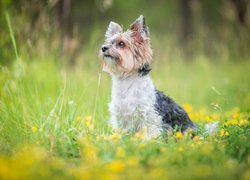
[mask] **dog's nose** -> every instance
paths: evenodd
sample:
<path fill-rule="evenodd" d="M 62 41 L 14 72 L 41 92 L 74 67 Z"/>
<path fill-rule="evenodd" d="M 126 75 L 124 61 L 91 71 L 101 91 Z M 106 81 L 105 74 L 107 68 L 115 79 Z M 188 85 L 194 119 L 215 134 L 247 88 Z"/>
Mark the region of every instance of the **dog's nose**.
<path fill-rule="evenodd" d="M 109 48 L 106 46 L 104 46 L 101 48 L 103 52 L 107 51 Z"/>

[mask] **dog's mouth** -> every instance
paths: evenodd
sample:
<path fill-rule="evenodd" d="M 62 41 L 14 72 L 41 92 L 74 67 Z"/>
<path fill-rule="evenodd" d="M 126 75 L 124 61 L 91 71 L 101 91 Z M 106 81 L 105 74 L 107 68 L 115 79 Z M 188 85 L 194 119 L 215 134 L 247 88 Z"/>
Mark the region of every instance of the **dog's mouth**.
<path fill-rule="evenodd" d="M 114 57 L 110 55 L 106 54 L 104 54 L 104 58 L 114 59 Z"/>

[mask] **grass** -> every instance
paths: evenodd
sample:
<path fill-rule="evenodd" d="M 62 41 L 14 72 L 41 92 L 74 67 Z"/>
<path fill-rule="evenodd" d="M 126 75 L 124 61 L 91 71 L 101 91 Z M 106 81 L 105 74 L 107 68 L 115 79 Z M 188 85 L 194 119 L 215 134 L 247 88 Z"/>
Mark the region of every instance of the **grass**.
<path fill-rule="evenodd" d="M 107 74 L 103 74 L 98 88 L 98 60 L 95 66 L 78 66 L 72 69 L 58 66 L 53 59 L 45 58 L 29 62 L 20 59 L 8 67 L 1 67 L 0 76 L 0 160 L 0 177 L 4 179 L 15 178 L 70 178 L 74 179 L 121 178 L 152 179 L 168 178 L 172 179 L 195 178 L 199 179 L 213 178 L 220 179 L 224 178 L 235 179 L 239 177 L 243 179 L 249 179 L 250 175 L 249 166 L 249 140 L 250 136 L 249 127 L 249 105 L 250 101 L 249 84 L 250 77 L 248 72 L 249 62 L 245 61 L 240 63 L 226 62 L 213 63 L 201 58 L 189 64 L 181 61 L 155 62 L 153 66 L 152 77 L 157 87 L 176 99 L 188 112 L 190 116 L 199 127 L 199 131 L 192 140 L 190 133 L 184 135 L 177 132 L 168 138 L 162 137 L 157 139 L 145 140 L 143 131 L 131 136 L 110 128 L 108 124 L 108 103 L 110 99 L 110 79 Z M 219 121 L 219 130 L 210 137 L 204 133 L 205 123 L 209 123 Z"/>
<path fill-rule="evenodd" d="M 110 88 L 111 84 L 109 76 L 105 74 L 100 74 L 98 67 L 99 63 L 93 52 L 85 52 L 91 56 L 85 56 L 85 62 L 71 69 L 57 64 L 55 59 L 50 57 L 42 58 L 35 58 L 30 61 L 20 58 L 17 52 L 16 44 L 8 15 L 6 14 L 7 21 L 16 57 L 16 61 L 10 66 L 1 66 L 0 73 L 0 179 L 46 179 L 50 178 L 77 179 L 212 179 L 250 179 L 249 167 L 250 159 L 249 150 L 250 146 L 249 141 L 250 137 L 249 124 L 250 84 L 249 61 L 224 61 L 214 62 L 203 57 L 198 57 L 192 62 L 187 63 L 175 58 L 166 61 L 166 54 L 156 55 L 156 59 L 163 59 L 156 61 L 153 65 L 152 77 L 157 87 L 176 99 L 186 110 L 193 121 L 198 125 L 199 130 L 194 136 L 190 131 L 184 134 L 177 132 L 166 137 L 162 137 L 147 140 L 143 131 L 135 134 L 126 134 L 119 130 L 112 129 L 108 123 L 108 117 L 107 104 L 110 99 Z M 204 128 L 206 124 L 219 122 L 219 129 L 211 135 L 206 134 Z"/>

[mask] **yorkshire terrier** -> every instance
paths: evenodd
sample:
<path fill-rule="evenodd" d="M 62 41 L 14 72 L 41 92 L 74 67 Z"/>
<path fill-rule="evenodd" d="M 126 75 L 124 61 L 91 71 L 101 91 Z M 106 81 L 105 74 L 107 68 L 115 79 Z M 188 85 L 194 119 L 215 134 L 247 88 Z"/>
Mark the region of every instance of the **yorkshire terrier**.
<path fill-rule="evenodd" d="M 124 32 L 122 27 L 116 23 L 111 21 L 105 34 L 105 41 L 101 48 L 99 56 L 103 59 L 103 71 L 108 72 L 112 78 L 112 99 L 109 105 L 109 108 L 111 116 L 110 122 L 112 127 L 125 130 L 128 132 L 138 132 L 146 129 L 146 133 L 147 137 L 158 137 L 161 133 L 175 130 L 176 127 L 183 132 L 190 128 L 195 131 L 197 129 L 194 123 L 190 119 L 185 110 L 181 107 L 172 99 L 156 89 L 149 75 L 150 70 L 150 65 L 152 58 L 152 50 L 150 44 L 149 31 L 145 21 L 145 18 L 141 15 L 130 27 L 127 31 Z"/>

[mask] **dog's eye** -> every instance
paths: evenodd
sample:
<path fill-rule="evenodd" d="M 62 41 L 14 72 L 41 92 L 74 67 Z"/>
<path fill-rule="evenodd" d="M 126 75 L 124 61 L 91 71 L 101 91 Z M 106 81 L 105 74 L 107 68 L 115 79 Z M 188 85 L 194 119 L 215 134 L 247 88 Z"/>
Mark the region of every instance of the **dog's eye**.
<path fill-rule="evenodd" d="M 121 41 L 117 44 L 121 47 L 125 47 L 125 43 L 122 41 Z"/>

